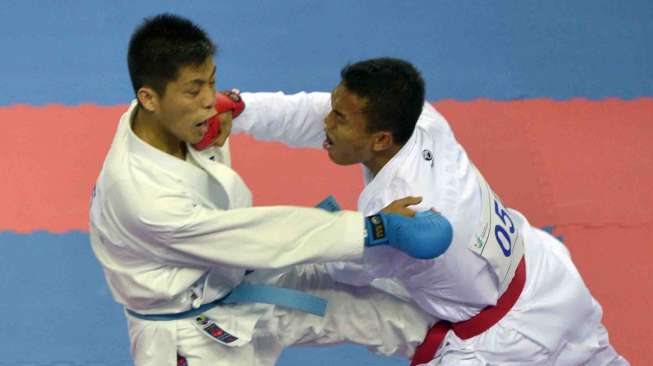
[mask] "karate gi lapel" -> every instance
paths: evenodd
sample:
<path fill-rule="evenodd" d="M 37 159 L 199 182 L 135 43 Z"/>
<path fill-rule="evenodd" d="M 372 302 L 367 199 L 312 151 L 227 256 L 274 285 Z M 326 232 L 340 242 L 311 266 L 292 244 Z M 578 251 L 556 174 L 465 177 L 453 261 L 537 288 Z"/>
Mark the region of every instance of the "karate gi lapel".
<path fill-rule="evenodd" d="M 132 158 L 140 159 L 146 163 L 151 164 L 164 171 L 168 175 L 173 176 L 178 182 L 183 183 L 184 189 L 192 194 L 196 200 L 200 200 L 206 205 L 210 207 L 217 207 L 225 209 L 228 207 L 228 200 L 224 191 L 216 190 L 213 180 L 208 173 L 197 167 L 187 162 L 165 153 L 144 142 L 129 128 L 127 134 L 129 148 Z M 157 181 L 157 177 L 153 176 L 150 179 Z"/>
<path fill-rule="evenodd" d="M 208 207 L 226 210 L 226 209 L 241 208 L 251 206 L 251 193 L 240 176 L 228 166 L 230 159 L 228 145 L 222 148 L 210 148 L 199 152 L 188 145 L 188 152 L 187 161 L 183 161 L 159 150 L 146 143 L 136 136 L 128 124 L 127 134 L 129 149 L 135 157 L 146 161 L 174 176 L 198 200 Z M 130 119 L 123 123 L 130 123 Z"/>
<path fill-rule="evenodd" d="M 210 184 L 211 188 L 219 198 L 219 202 L 224 203 L 225 207 L 219 207 L 222 209 L 230 209 L 250 207 L 252 203 L 252 197 L 251 192 L 243 180 L 230 166 L 229 142 L 227 141 L 222 148 L 211 148 L 200 151 L 196 150 L 190 146 L 188 147 L 189 159 L 199 166 L 212 178 Z"/>

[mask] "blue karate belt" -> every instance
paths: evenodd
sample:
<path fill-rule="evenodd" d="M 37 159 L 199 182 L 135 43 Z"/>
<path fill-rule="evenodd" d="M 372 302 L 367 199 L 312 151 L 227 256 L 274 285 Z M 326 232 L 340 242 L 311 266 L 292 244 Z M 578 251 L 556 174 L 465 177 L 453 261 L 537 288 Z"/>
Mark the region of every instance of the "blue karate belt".
<path fill-rule="evenodd" d="M 144 314 L 138 313 L 130 309 L 125 309 L 128 314 L 138 319 L 154 321 L 167 321 L 195 317 L 219 305 L 250 303 L 263 303 L 276 305 L 313 314 L 321 317 L 325 314 L 328 301 L 322 298 L 299 291 L 285 288 L 267 285 L 246 283 L 241 283 L 225 296 L 210 303 L 204 304 L 197 308 L 178 313 L 164 314 Z"/>

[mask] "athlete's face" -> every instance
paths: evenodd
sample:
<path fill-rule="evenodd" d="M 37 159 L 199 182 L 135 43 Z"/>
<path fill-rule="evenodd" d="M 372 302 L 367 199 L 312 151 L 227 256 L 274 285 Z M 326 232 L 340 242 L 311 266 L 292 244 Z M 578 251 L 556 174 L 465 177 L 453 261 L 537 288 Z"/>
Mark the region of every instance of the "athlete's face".
<path fill-rule="evenodd" d="M 154 114 L 163 126 L 174 136 L 179 140 L 193 144 L 199 142 L 207 131 L 208 127 L 206 120 L 216 114 L 215 105 L 216 98 L 215 83 L 216 68 L 211 56 L 205 62 L 196 66 L 182 66 L 179 71 L 177 79 L 167 84 L 164 95 L 157 98 Z"/>
<path fill-rule="evenodd" d="M 330 159 L 335 163 L 341 165 L 346 165 L 369 162 L 373 157 L 374 134 L 368 132 L 366 128 L 367 124 L 367 118 L 364 112 L 367 101 L 347 89 L 343 84 L 339 84 L 333 91 L 331 97 L 331 105 L 332 109 L 325 119 L 325 126 L 326 138 L 322 146 L 327 150 Z"/>

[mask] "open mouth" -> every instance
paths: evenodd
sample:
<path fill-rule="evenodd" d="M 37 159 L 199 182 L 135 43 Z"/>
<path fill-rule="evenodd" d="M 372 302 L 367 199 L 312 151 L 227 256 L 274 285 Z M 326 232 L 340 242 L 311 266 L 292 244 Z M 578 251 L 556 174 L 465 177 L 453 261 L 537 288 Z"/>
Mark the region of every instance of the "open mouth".
<path fill-rule="evenodd" d="M 334 144 L 332 139 L 327 135 L 329 134 L 325 134 L 325 139 L 323 142 L 323 148 L 327 150 L 331 149 L 332 148 Z"/>
<path fill-rule="evenodd" d="M 208 120 L 204 120 L 195 124 L 195 128 L 196 126 L 200 131 L 202 135 L 205 135 L 208 131 L 209 126 L 208 125 Z"/>

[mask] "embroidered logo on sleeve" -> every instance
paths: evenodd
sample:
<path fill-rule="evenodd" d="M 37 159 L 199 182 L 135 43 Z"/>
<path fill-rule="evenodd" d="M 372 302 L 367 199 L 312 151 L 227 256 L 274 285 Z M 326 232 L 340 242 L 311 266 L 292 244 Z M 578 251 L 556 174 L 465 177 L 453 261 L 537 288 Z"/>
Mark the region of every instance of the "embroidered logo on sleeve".
<path fill-rule="evenodd" d="M 433 155 L 431 151 L 427 149 L 426 149 L 422 151 L 423 158 L 427 161 L 431 161 L 433 159 Z"/>
<path fill-rule="evenodd" d="M 204 315 L 200 315 L 195 319 L 196 323 L 199 327 L 206 335 L 215 340 L 222 343 L 227 344 L 231 343 L 239 339 L 218 326 L 215 322 Z"/>
<path fill-rule="evenodd" d="M 434 157 L 433 154 L 430 150 L 426 149 L 424 149 L 422 153 L 422 155 L 425 161 L 430 162 L 431 167 L 433 166 L 434 160 L 433 161 Z"/>

